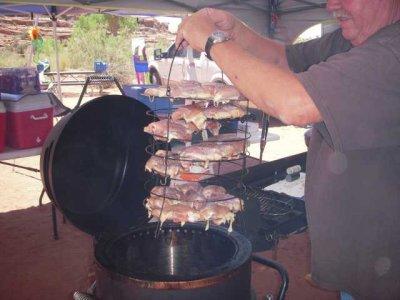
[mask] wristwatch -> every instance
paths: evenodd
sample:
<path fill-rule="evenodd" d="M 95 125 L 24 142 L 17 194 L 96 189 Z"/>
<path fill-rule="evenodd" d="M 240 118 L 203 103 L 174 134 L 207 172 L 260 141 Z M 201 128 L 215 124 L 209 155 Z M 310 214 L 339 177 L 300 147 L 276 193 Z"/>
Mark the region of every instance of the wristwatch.
<path fill-rule="evenodd" d="M 221 43 L 230 40 L 230 39 L 227 33 L 223 31 L 217 30 L 215 30 L 207 40 L 205 47 L 205 49 L 206 55 L 208 59 L 212 60 L 210 53 L 211 49 L 214 44 Z"/>

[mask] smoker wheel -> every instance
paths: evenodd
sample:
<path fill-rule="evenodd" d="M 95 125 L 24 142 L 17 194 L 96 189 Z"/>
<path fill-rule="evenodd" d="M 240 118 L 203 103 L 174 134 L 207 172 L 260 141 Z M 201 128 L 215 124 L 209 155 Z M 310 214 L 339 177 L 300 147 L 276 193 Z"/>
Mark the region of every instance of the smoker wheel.
<path fill-rule="evenodd" d="M 95 299 L 94 296 L 91 295 L 87 293 L 77 292 L 76 291 L 73 295 L 73 299 L 76 300 L 93 300 Z"/>

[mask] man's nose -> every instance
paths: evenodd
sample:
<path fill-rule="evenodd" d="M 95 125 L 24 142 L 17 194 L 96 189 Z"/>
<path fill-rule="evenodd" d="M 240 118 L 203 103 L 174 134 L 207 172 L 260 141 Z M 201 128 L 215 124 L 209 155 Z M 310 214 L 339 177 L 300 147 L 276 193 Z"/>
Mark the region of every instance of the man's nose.
<path fill-rule="evenodd" d="M 328 11 L 332 11 L 337 10 L 341 8 L 341 4 L 342 0 L 328 0 L 327 3 L 327 9 Z"/>

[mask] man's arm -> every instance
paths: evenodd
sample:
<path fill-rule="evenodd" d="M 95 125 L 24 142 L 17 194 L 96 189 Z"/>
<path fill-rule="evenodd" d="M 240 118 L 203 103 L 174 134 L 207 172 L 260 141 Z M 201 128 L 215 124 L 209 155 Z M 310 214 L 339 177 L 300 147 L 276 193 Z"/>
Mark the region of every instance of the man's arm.
<path fill-rule="evenodd" d="M 288 65 L 285 52 L 285 46 L 279 42 L 263 37 L 245 24 L 233 15 L 225 11 L 212 8 L 203 8 L 193 15 L 184 19 L 179 28 L 183 29 L 187 27 L 188 23 L 195 23 L 205 30 L 212 31 L 217 30 L 221 30 L 230 36 L 231 39 L 235 41 L 244 49 L 261 60 L 276 64 L 284 68 L 289 68 Z M 184 38 L 185 33 L 181 30 L 178 31 L 176 42 L 177 47 L 182 41 L 184 46 L 187 46 L 187 42 Z M 200 22 L 193 22 L 194 19 L 201 20 Z M 197 48 L 195 44 L 190 46 Z M 202 44 L 200 48 L 205 47 Z"/>
<path fill-rule="evenodd" d="M 247 43 L 245 39 L 256 40 L 257 47 L 252 48 L 257 50 L 262 41 L 250 32 L 248 37 L 243 37 L 236 41 L 234 32 L 236 24 L 231 18 L 223 19 L 232 15 L 226 14 L 218 15 L 219 21 L 215 22 L 216 16 L 205 10 L 200 11 L 185 19 L 181 24 L 177 34 L 176 42 L 177 46 L 182 42 L 199 51 L 203 51 L 207 40 L 211 33 L 217 29 L 230 29 L 234 39 L 229 41 L 213 45 L 211 49 L 211 56 L 217 64 L 226 74 L 237 88 L 252 102 L 266 113 L 282 120 L 285 124 L 304 125 L 321 121 L 321 116 L 313 101 L 297 77 L 285 66 L 281 66 L 283 50 L 274 52 L 274 48 L 263 50 L 270 53 L 268 59 L 258 57 L 243 48 L 243 43 Z M 238 29 L 239 34 L 246 35 L 246 29 Z"/>
<path fill-rule="evenodd" d="M 235 19 L 235 25 L 232 36 L 233 40 L 237 42 L 242 48 L 261 60 L 278 65 L 279 66 L 286 69 L 289 69 L 285 51 L 285 45 L 278 42 L 267 38 L 262 36 L 249 27 L 238 19 Z"/>
<path fill-rule="evenodd" d="M 279 119 L 285 123 L 300 126 L 312 123 L 320 122 L 322 118 L 316 106 L 301 83 L 293 73 L 277 65 L 273 62 L 268 62 L 253 55 L 241 47 L 235 40 L 213 45 L 211 49 L 211 55 L 214 60 L 230 79 L 237 88 L 252 102 L 258 107 L 267 113 Z"/>

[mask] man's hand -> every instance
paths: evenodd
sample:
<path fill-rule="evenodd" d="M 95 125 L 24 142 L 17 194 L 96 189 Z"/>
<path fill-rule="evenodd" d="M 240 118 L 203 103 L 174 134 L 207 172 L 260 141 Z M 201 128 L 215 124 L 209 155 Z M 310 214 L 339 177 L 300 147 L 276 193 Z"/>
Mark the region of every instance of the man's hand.
<path fill-rule="evenodd" d="M 203 51 L 208 37 L 216 30 L 220 30 L 225 32 L 232 38 L 234 38 L 236 25 L 239 21 L 231 14 L 221 10 L 210 8 L 205 8 L 184 19 L 180 25 L 177 34 L 175 45 L 178 46 L 182 41 L 182 46 L 186 48 L 189 44 L 193 48 L 199 51 Z"/>

